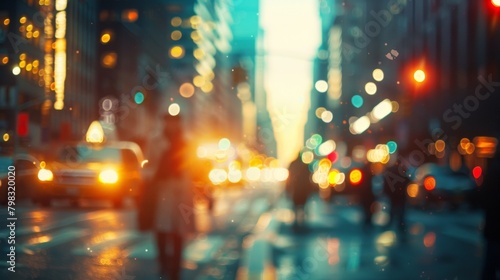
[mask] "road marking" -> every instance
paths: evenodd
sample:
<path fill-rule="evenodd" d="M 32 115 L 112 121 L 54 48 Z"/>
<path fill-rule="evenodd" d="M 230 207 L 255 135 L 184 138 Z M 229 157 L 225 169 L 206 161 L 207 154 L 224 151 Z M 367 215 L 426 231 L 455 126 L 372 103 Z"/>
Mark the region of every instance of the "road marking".
<path fill-rule="evenodd" d="M 35 250 L 45 249 L 53 247 L 82 237 L 90 234 L 90 229 L 74 228 L 67 228 L 69 229 L 64 229 L 54 234 L 49 234 L 33 237 L 26 241 L 27 245 L 21 245 L 20 250 L 27 253 L 30 253 Z"/>
<path fill-rule="evenodd" d="M 149 235 L 143 235 L 143 240 L 140 242 L 128 248 L 124 251 L 124 256 L 134 259 L 135 258 L 145 260 L 151 260 L 156 259 L 157 255 L 157 252 L 155 243 L 151 234 L 147 234 Z"/>
<path fill-rule="evenodd" d="M 268 198 L 264 197 L 261 197 L 254 201 L 254 202 L 251 209 L 252 213 L 253 214 L 257 214 L 257 215 L 262 213 L 268 209 L 270 202 L 269 204 Z"/>
<path fill-rule="evenodd" d="M 42 225 L 24 226 L 16 229 L 16 235 L 18 236 L 33 233 L 45 232 L 53 229 L 63 227 L 80 222 L 85 221 L 96 220 L 104 218 L 109 218 L 109 210 L 100 210 L 87 213 L 83 213 L 76 215 L 72 215 L 59 221 L 54 218 L 51 220 L 44 220 Z M 8 230 L 0 230 L 0 236 L 7 236 L 9 232 Z M 23 220 L 27 219 L 27 217 L 22 217 Z"/>
<path fill-rule="evenodd" d="M 91 236 L 92 237 L 90 241 L 94 244 L 88 244 L 78 248 L 73 249 L 72 253 L 76 255 L 85 255 L 89 256 L 94 254 L 99 253 L 111 247 L 118 246 L 142 236 L 140 233 L 133 231 L 110 231 Z"/>
<path fill-rule="evenodd" d="M 214 254 L 223 246 L 224 242 L 224 238 L 221 236 L 208 236 L 205 238 L 193 240 L 190 244 L 188 244 L 184 251 L 184 259 L 189 260 L 199 263 L 206 263 L 212 260 Z"/>

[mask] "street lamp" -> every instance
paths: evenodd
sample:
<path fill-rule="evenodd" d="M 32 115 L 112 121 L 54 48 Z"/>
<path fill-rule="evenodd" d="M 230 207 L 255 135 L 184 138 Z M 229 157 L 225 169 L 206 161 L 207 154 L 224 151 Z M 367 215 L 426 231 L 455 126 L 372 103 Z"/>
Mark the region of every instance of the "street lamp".
<path fill-rule="evenodd" d="M 414 80 L 418 83 L 421 83 L 425 81 L 426 75 L 424 71 L 420 69 L 419 69 L 415 71 L 413 75 Z"/>

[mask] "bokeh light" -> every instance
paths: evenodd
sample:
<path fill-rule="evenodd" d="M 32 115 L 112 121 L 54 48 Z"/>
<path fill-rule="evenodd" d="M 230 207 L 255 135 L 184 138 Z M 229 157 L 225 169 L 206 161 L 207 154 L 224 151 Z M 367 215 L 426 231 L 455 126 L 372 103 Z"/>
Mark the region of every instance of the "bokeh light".
<path fill-rule="evenodd" d="M 134 96 L 134 102 L 137 104 L 142 104 L 144 102 L 145 98 L 144 94 L 141 92 L 136 92 Z"/>
<path fill-rule="evenodd" d="M 354 107 L 358 108 L 362 107 L 362 106 L 364 102 L 363 98 L 359 95 L 354 95 L 351 99 L 351 101 Z"/>
<path fill-rule="evenodd" d="M 12 73 L 15 75 L 19 75 L 21 71 L 20 67 L 19 66 L 15 66 L 12 70 Z"/>
<path fill-rule="evenodd" d="M 436 241 L 436 234 L 433 232 L 428 232 L 424 237 L 423 242 L 425 247 L 429 248 L 434 246 L 434 245 Z"/>
<path fill-rule="evenodd" d="M 333 113 L 330 111 L 324 111 L 321 115 L 321 120 L 326 123 L 330 123 L 333 119 Z"/>
<path fill-rule="evenodd" d="M 433 176 L 429 176 L 424 179 L 424 188 L 429 191 L 431 191 L 435 189 L 436 185 L 436 181 L 434 177 Z"/>
<path fill-rule="evenodd" d="M 475 166 L 472 170 L 473 177 L 476 179 L 479 179 L 481 177 L 482 173 L 482 168 L 479 166 Z"/>
<path fill-rule="evenodd" d="M 182 32 L 178 30 L 174 30 L 171 34 L 171 36 L 170 36 L 172 40 L 177 41 L 181 39 L 182 37 Z"/>
<path fill-rule="evenodd" d="M 397 143 L 394 141 L 388 141 L 386 145 L 387 145 L 389 153 L 392 154 L 394 154 L 396 152 L 397 148 Z"/>
<path fill-rule="evenodd" d="M 314 159 L 314 153 L 311 151 L 306 151 L 302 153 L 301 158 L 302 162 L 306 164 L 310 164 Z"/>
<path fill-rule="evenodd" d="M 230 148 L 231 144 L 230 140 L 227 138 L 223 138 L 219 140 L 218 144 L 218 148 L 222 150 L 228 150 Z"/>
<path fill-rule="evenodd" d="M 415 71 L 413 77 L 416 82 L 421 83 L 426 79 L 426 76 L 424 71 L 419 69 Z"/>
<path fill-rule="evenodd" d="M 182 58 L 184 55 L 184 48 L 181 46 L 173 46 L 170 50 L 170 56 L 177 59 Z"/>
<path fill-rule="evenodd" d="M 179 92 L 181 96 L 185 98 L 189 98 L 193 96 L 195 92 L 195 90 L 194 86 L 190 83 L 183 83 L 179 88 Z"/>
<path fill-rule="evenodd" d="M 407 192 L 408 196 L 412 198 L 416 198 L 418 196 L 419 188 L 417 184 L 414 183 L 407 186 Z"/>
<path fill-rule="evenodd" d="M 349 175 L 349 179 L 352 185 L 358 185 L 362 180 L 362 174 L 361 170 L 357 169 L 353 169 L 350 173 Z"/>
<path fill-rule="evenodd" d="M 168 109 L 168 113 L 173 116 L 177 116 L 180 112 L 180 108 L 179 104 L 175 103 L 171 103 L 173 104 L 169 105 Z"/>
<path fill-rule="evenodd" d="M 370 95 L 373 95 L 377 92 L 377 88 L 376 84 L 372 82 L 369 82 L 365 84 L 365 92 Z"/>
<path fill-rule="evenodd" d="M 372 73 L 372 75 L 374 79 L 375 80 L 380 82 L 381 81 L 384 79 L 384 72 L 380 69 L 375 69 Z"/>
<path fill-rule="evenodd" d="M 181 25 L 182 23 L 182 19 L 179 17 L 173 17 L 171 20 L 171 25 L 175 27 L 177 27 Z"/>
<path fill-rule="evenodd" d="M 315 111 L 315 113 L 316 117 L 321 119 L 321 117 L 322 113 L 326 111 L 326 108 L 322 107 L 318 107 Z"/>
<path fill-rule="evenodd" d="M 315 89 L 319 92 L 323 93 L 327 91 L 328 89 L 328 84 L 327 82 L 323 80 L 320 80 L 315 83 Z"/>
<path fill-rule="evenodd" d="M 101 38 L 101 42 L 104 44 L 108 43 L 111 39 L 111 37 L 110 33 L 109 33 L 105 32 L 107 33 L 102 34 Z"/>

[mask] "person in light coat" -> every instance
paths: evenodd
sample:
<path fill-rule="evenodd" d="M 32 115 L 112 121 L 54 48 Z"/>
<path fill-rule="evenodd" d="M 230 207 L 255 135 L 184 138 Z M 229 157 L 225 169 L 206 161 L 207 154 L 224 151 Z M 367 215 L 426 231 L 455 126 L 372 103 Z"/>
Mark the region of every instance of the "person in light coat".
<path fill-rule="evenodd" d="M 150 173 L 151 177 L 142 195 L 142 201 L 139 211 L 139 230 L 152 230 L 155 234 L 161 276 L 168 276 L 171 280 L 180 278 L 182 267 L 182 254 L 185 237 L 195 232 L 193 196 L 192 184 L 187 163 L 189 155 L 180 117 L 167 115 L 165 119 L 165 125 L 163 133 L 164 141 L 159 141 L 155 151 L 152 155 L 150 168 L 154 169 Z M 171 254 L 167 254 L 170 248 Z"/>

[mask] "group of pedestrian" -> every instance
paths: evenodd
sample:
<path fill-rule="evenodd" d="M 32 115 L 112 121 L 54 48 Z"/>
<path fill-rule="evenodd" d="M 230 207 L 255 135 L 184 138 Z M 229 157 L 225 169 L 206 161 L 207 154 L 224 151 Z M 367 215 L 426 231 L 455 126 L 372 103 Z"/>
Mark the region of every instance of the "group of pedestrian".
<path fill-rule="evenodd" d="M 287 194 L 293 205 L 295 216 L 293 228 L 300 228 L 304 226 L 306 214 L 304 210 L 306 203 L 311 195 L 318 191 L 318 185 L 312 181 L 312 174 L 308 164 L 304 163 L 300 153 L 297 158 L 290 163 L 289 170 L 289 176 L 286 182 L 285 189 Z M 372 224 L 373 204 L 376 199 L 372 187 L 373 171 L 368 161 L 361 169 L 362 178 L 355 184 L 358 191 L 359 200 L 363 213 L 363 224 L 368 227 Z M 404 225 L 404 195 L 404 190 L 408 180 L 393 182 L 390 186 L 385 182 L 384 189 L 389 196 L 391 201 L 391 219 L 399 215 L 399 224 Z"/>
<path fill-rule="evenodd" d="M 187 145 L 182 126 L 182 121 L 180 117 L 167 115 L 161 141 L 157 142 L 150 160 L 151 176 L 141 195 L 138 216 L 139 229 L 143 231 L 153 231 L 155 236 L 160 274 L 169 279 L 180 279 L 182 268 L 182 254 L 185 238 L 195 231 L 193 216 L 193 183 L 187 161 Z M 498 148 L 495 156 L 489 163 L 481 192 L 481 202 L 485 211 L 485 217 L 484 236 L 486 241 L 484 263 L 482 271 L 482 280 L 491 280 L 500 279 L 498 272 L 500 264 L 500 150 Z M 384 179 L 384 192 L 390 202 L 390 223 L 396 223 L 398 229 L 402 232 L 406 231 L 405 216 L 406 200 L 407 196 L 406 189 L 410 181 L 408 167 L 403 164 L 400 157 L 395 157 L 397 160 L 386 168 L 383 175 Z M 289 165 L 289 176 L 286 182 L 286 192 L 293 204 L 295 215 L 294 228 L 302 228 L 305 223 L 305 206 L 310 196 L 318 190 L 318 186 L 312 180 L 312 172 L 300 155 Z M 363 180 L 358 187 L 362 190 L 360 194 L 360 203 L 363 209 L 365 225 L 370 225 L 373 209 L 372 205 L 375 199 L 372 189 L 372 179 L 373 173 L 368 162 L 362 170 Z"/>

